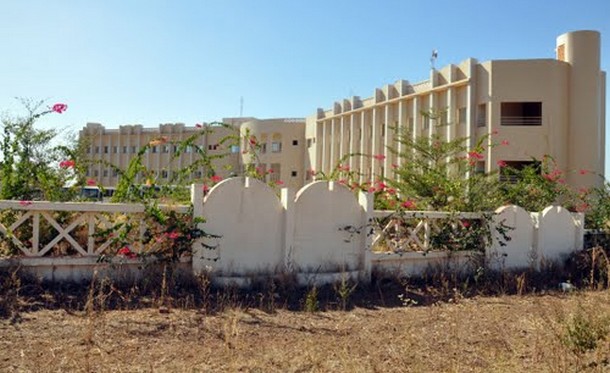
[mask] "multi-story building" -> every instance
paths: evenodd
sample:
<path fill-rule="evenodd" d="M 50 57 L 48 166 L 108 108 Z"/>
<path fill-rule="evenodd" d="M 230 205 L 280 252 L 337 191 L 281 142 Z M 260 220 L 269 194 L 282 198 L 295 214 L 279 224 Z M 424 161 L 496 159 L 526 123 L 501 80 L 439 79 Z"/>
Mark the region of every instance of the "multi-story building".
<path fill-rule="evenodd" d="M 350 157 L 346 160 L 351 169 L 359 171 L 364 181 L 391 176 L 391 165 L 402 161 L 388 148 L 401 146 L 395 143 L 395 129 L 408 131 L 415 136 L 431 136 L 435 133 L 446 139 L 466 138 L 470 150 L 482 136 L 489 136 L 483 157 L 476 167 L 489 172 L 498 168 L 498 161 L 518 166 L 549 154 L 554 158 L 559 168 L 566 172 L 566 182 L 574 186 L 600 185 L 604 171 L 605 143 L 605 72 L 600 70 L 600 34 L 594 31 L 575 31 L 557 37 L 556 59 L 494 60 L 479 63 L 474 59 L 468 59 L 456 65 L 451 64 L 440 69 L 432 69 L 428 80 L 413 84 L 402 80 L 375 90 L 371 98 L 351 97 L 335 103 L 329 110 L 318 109 L 317 113 L 307 118 L 306 133 L 308 153 L 305 167 L 328 173 L 345 154 L 357 153 L 380 156 L 376 159 L 369 157 Z M 439 113 L 435 121 L 447 125 L 439 126 L 431 124 L 430 112 Z M 493 142 L 508 144 L 508 146 L 492 146 Z"/>
<path fill-rule="evenodd" d="M 152 177 L 160 184 L 167 184 L 174 180 L 175 172 L 191 167 L 187 180 L 202 181 L 210 176 L 209 172 L 212 168 L 217 175 L 223 178 L 242 173 L 245 164 L 252 162 L 261 169 L 265 179 L 296 188 L 303 186 L 303 174 L 301 170 L 304 153 L 304 119 L 295 118 L 259 120 L 255 118 L 243 117 L 241 118 L 225 118 L 221 121 L 226 125 L 206 124 L 187 126 L 183 123 L 169 124 L 161 124 L 156 128 L 145 128 L 141 125 L 125 125 L 115 129 L 107 129 L 99 123 L 88 123 L 80 132 L 80 139 L 85 142 L 87 156 L 92 162 L 87 172 L 87 176 L 107 188 L 116 186 L 119 179 L 118 169 L 125 170 L 131 160 L 144 146 L 149 145 L 148 149 L 143 155 L 142 165 L 151 173 L 139 176 L 139 182 Z M 255 158 L 251 153 L 242 153 L 239 140 L 247 134 L 255 137 L 260 145 Z M 202 158 L 197 149 L 205 151 L 212 159 L 212 167 L 207 167 L 201 162 Z M 179 150 L 180 143 L 190 139 L 189 145 Z"/>
<path fill-rule="evenodd" d="M 223 177 L 241 173 L 245 164 L 257 163 L 269 181 L 281 181 L 288 187 L 299 188 L 311 179 L 310 169 L 328 174 L 341 162 L 358 172 L 362 182 L 391 176 L 392 165 L 402 162 L 390 148 L 400 151 L 401 144 L 395 142 L 397 131 L 407 131 L 413 136 L 439 136 L 447 140 L 464 138 L 469 152 L 482 137 L 487 145 L 476 165 L 479 170 L 488 172 L 496 170 L 503 163 L 518 167 L 548 155 L 552 156 L 560 170 L 565 171 L 567 183 L 576 187 L 598 185 L 603 181 L 605 150 L 605 72 L 600 70 L 600 34 L 594 31 L 575 31 L 558 36 L 556 43 L 556 59 L 495 60 L 480 62 L 471 58 L 457 64 L 431 70 L 429 79 L 413 84 L 403 80 L 375 89 L 373 96 L 365 99 L 355 96 L 334 103 L 330 110 L 320 109 L 306 120 L 289 118 L 259 120 L 255 118 L 224 118 L 227 127 L 209 125 L 188 127 L 183 124 L 162 124 L 157 128 L 144 128 L 140 125 L 122 126 L 118 129 L 105 129 L 101 124 L 89 123 L 81 132 L 81 136 L 89 139 L 89 154 L 96 162 L 89 170 L 90 176 L 105 186 L 115 186 L 119 178 L 107 164 L 112 164 L 124 169 L 133 155 L 144 145 L 163 136 L 170 141 L 183 140 L 195 135 L 204 128 L 214 130 L 197 137 L 194 144 L 214 155 L 228 154 L 213 161 L 216 172 Z M 173 157 L 175 150 L 171 144 L 158 144 L 145 154 L 144 166 L 155 171 L 158 182 L 171 179 L 172 173 L 196 162 L 198 157 L 191 147 L 179 157 Z M 190 180 L 196 181 L 207 175 L 205 167 L 194 167 Z M 256 160 L 248 150 L 248 141 L 255 137 L 258 148 Z M 243 142 L 223 142 L 224 137 L 239 135 Z M 492 146 L 499 143 L 509 144 L 505 146 Z M 348 156 L 357 153 L 369 156 Z"/>

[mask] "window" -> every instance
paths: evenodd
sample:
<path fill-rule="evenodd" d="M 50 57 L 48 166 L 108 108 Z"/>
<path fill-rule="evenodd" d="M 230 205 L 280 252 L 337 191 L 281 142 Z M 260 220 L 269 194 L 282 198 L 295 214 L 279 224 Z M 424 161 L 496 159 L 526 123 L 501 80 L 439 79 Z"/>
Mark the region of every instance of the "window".
<path fill-rule="evenodd" d="M 88 178 L 91 174 L 91 171 L 92 170 L 88 169 L 86 171 L 86 175 Z"/>
<path fill-rule="evenodd" d="M 276 142 L 278 141 L 271 143 L 271 152 L 276 153 L 277 153 L 281 152 L 282 146 L 281 147 L 281 142 Z"/>
<path fill-rule="evenodd" d="M 165 153 L 169 153 L 170 151 L 170 145 L 163 145 L 162 152 Z"/>
<path fill-rule="evenodd" d="M 466 124 L 467 122 L 467 112 L 465 107 L 458 109 L 458 124 Z"/>
<path fill-rule="evenodd" d="M 475 165 L 475 173 L 484 173 L 486 172 L 485 167 L 485 161 L 477 161 Z"/>
<path fill-rule="evenodd" d="M 423 130 L 428 130 L 430 126 L 430 119 L 428 115 L 424 115 L 422 116 L 423 124 Z"/>
<path fill-rule="evenodd" d="M 113 154 L 117 154 L 118 152 L 118 146 L 113 146 Z"/>
<path fill-rule="evenodd" d="M 541 163 L 538 161 L 503 161 L 504 165 L 500 168 L 499 177 L 500 182 L 515 183 L 519 181 L 519 172 L 526 168 L 533 168 L 537 173 L 541 173 Z"/>
<path fill-rule="evenodd" d="M 202 176 L 202 171 L 195 171 L 194 173 L 194 177 L 197 178 L 201 178 Z"/>
<path fill-rule="evenodd" d="M 138 150 L 137 146 L 132 146 L 132 153 L 135 154 L 139 151 Z"/>
<path fill-rule="evenodd" d="M 297 171 L 291 171 L 291 177 L 297 177 Z"/>
<path fill-rule="evenodd" d="M 151 151 L 153 153 L 157 153 L 157 146 L 152 146 Z"/>
<path fill-rule="evenodd" d="M 292 145 L 294 146 L 298 146 L 298 140 L 292 140 Z"/>
<path fill-rule="evenodd" d="M 264 143 L 261 143 L 260 146 L 260 153 L 262 154 L 266 153 L 266 145 L 268 144 Z"/>
<path fill-rule="evenodd" d="M 109 152 L 109 146 L 104 146 L 104 154 L 108 154 Z"/>
<path fill-rule="evenodd" d="M 477 112 L 477 119 L 476 124 L 477 122 L 477 127 L 485 127 L 487 124 L 487 104 L 483 103 L 485 104 L 482 104 L 478 105 Z"/>
<path fill-rule="evenodd" d="M 114 169 L 113 170 L 112 175 L 113 177 L 117 177 L 118 175 L 118 171 Z"/>
<path fill-rule="evenodd" d="M 276 182 L 280 180 L 281 167 L 280 163 L 272 163 L 271 165 L 270 163 L 269 177 L 269 181 L 274 182 Z"/>
<path fill-rule="evenodd" d="M 193 147 L 192 145 L 187 145 L 185 149 L 185 153 L 192 153 Z"/>
<path fill-rule="evenodd" d="M 218 144 L 209 144 L 208 146 L 208 150 L 217 150 L 218 148 Z"/>
<path fill-rule="evenodd" d="M 98 177 L 99 175 L 99 171 L 98 170 L 94 170 L 93 175 L 94 173 L 94 177 Z"/>
<path fill-rule="evenodd" d="M 95 148 L 95 153 L 98 154 L 100 153 L 100 148 L 101 147 L 97 146 Z"/>
<path fill-rule="evenodd" d="M 166 170 L 162 170 L 161 172 L 161 176 L 163 179 L 167 179 L 168 177 L 168 171 Z"/>
<path fill-rule="evenodd" d="M 239 145 L 232 145 L 230 149 L 232 154 L 238 153 L 240 152 L 240 148 Z"/>
<path fill-rule="evenodd" d="M 385 131 L 386 127 L 385 123 L 382 123 L 381 126 L 381 137 L 384 137 L 385 135 Z"/>
<path fill-rule="evenodd" d="M 123 146 L 122 149 L 122 153 L 125 154 L 128 152 L 128 148 L 127 146 Z"/>
<path fill-rule="evenodd" d="M 108 177 L 108 170 L 106 169 L 104 170 L 103 171 L 103 177 Z"/>
<path fill-rule="evenodd" d="M 542 126 L 542 102 L 503 102 L 501 105 L 501 126 Z"/>

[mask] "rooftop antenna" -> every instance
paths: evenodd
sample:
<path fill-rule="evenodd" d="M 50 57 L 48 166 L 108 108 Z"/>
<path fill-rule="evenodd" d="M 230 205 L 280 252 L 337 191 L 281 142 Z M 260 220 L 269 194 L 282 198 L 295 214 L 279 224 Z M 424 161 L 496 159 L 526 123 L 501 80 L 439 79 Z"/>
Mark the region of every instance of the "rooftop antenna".
<path fill-rule="evenodd" d="M 240 98 L 240 117 L 243 117 L 243 108 L 244 100 L 242 95 Z"/>
<path fill-rule="evenodd" d="M 431 70 L 435 70 L 435 64 L 436 60 L 438 57 L 438 52 L 435 48 L 432 52 L 430 60 L 431 68 Z"/>

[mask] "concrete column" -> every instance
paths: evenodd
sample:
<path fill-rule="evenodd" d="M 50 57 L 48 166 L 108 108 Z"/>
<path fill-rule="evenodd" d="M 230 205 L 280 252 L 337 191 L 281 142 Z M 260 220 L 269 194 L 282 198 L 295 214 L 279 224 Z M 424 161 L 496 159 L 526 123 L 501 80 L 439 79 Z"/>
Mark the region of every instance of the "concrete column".
<path fill-rule="evenodd" d="M 284 267 L 286 271 L 290 272 L 294 271 L 294 259 L 293 257 L 295 221 L 295 194 L 292 189 L 282 188 L 281 191 L 281 201 L 284 211 L 283 248 L 284 246 Z"/>

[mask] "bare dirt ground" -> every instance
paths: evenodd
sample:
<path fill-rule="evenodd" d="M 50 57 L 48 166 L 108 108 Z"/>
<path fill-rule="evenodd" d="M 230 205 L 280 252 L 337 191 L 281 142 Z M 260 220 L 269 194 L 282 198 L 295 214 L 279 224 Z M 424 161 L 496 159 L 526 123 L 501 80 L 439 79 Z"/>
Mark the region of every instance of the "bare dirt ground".
<path fill-rule="evenodd" d="M 575 314 L 596 322 L 597 327 L 610 327 L 610 291 L 550 295 L 459 298 L 426 306 L 396 307 L 308 313 L 281 309 L 271 313 L 255 309 L 235 307 L 210 316 L 197 309 L 157 309 L 94 311 L 40 310 L 21 313 L 18 318 L 0 320 L 0 372 L 335 372 L 548 372 L 577 371 L 610 372 L 610 335 L 600 338 L 594 347 L 578 353 L 565 339 Z M 594 325 L 580 322 L 584 342 Z"/>

